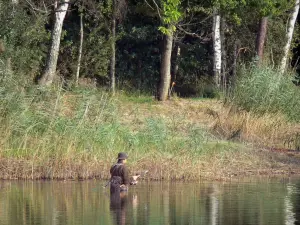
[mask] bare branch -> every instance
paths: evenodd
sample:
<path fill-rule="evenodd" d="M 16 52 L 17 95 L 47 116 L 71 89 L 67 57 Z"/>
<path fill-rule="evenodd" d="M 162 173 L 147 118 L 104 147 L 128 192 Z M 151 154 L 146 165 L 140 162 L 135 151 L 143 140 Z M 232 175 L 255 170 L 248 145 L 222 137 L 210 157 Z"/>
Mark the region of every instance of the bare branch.
<path fill-rule="evenodd" d="M 155 5 L 160 19 L 162 19 L 160 12 L 161 11 L 162 11 L 159 7 L 155 0 L 152 0 Z"/>
<path fill-rule="evenodd" d="M 180 26 L 178 26 L 180 25 L 176 26 L 178 30 L 179 30 L 190 36 L 195 37 L 201 39 L 202 37 L 195 33 L 192 33 L 185 30 Z"/>
<path fill-rule="evenodd" d="M 43 2 L 44 10 L 47 14 L 48 12 L 48 11 L 44 1 Z"/>
<path fill-rule="evenodd" d="M 203 42 L 206 42 L 210 40 L 210 38 L 206 36 L 207 37 L 204 37 L 196 33 L 189 32 L 184 29 L 179 25 L 177 25 L 176 28 L 181 31 L 187 35 L 191 36 L 192 37 L 198 38 L 199 39 Z"/>
<path fill-rule="evenodd" d="M 33 4 L 35 3 L 33 3 L 29 0 L 25 0 L 27 3 L 32 9 L 34 14 L 36 15 L 35 11 L 42 12 L 43 13 L 47 13 L 47 11 L 42 10 L 38 8 Z"/>
<path fill-rule="evenodd" d="M 149 1 L 145 0 L 145 2 L 152 10 L 156 10 L 147 2 Z"/>

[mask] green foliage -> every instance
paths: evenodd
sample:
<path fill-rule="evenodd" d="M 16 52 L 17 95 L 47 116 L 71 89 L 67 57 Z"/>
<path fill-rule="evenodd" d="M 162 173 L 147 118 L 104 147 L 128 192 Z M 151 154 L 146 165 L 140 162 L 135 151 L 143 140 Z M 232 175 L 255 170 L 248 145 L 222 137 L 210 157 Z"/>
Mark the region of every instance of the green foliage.
<path fill-rule="evenodd" d="M 103 1 L 99 3 L 95 1 L 89 1 L 79 5 L 75 10 L 70 12 L 64 23 L 65 33 L 63 40 L 61 42 L 61 47 L 58 67 L 60 74 L 66 78 L 72 78 L 76 72 L 79 47 L 79 36 L 80 29 L 79 12 L 83 12 L 83 19 L 84 33 L 83 48 L 80 74 L 84 77 L 98 78 L 100 80 L 105 80 L 108 74 L 108 68 L 111 52 L 110 39 L 110 31 L 111 1 Z"/>
<path fill-rule="evenodd" d="M 47 45 L 50 39 L 50 33 L 45 30 L 44 28 L 47 22 L 47 17 L 39 13 L 34 14 L 22 5 L 14 5 L 9 1 L 1 1 L 0 20 L 2 23 L 0 30 L 0 38 L 4 42 L 5 52 L 0 57 L 5 60 L 9 58 L 11 59 L 12 67 L 15 72 L 19 72 L 21 71 L 26 74 L 27 81 L 32 81 L 36 75 L 40 70 L 48 49 Z"/>
<path fill-rule="evenodd" d="M 241 71 L 241 74 L 236 84 L 236 87 L 233 93 L 232 98 L 233 103 L 243 109 L 257 113 L 283 113 L 289 120 L 300 121 L 300 117 L 299 113 L 300 107 L 298 103 L 300 100 L 300 91 L 299 87 L 295 86 L 292 81 L 292 77 L 288 75 L 282 75 L 277 71 L 267 67 L 263 68 L 255 68 L 257 67 L 248 68 L 244 67 Z"/>
<path fill-rule="evenodd" d="M 248 0 L 247 4 L 251 7 L 255 9 L 259 12 L 261 16 L 270 16 L 270 15 L 274 16 L 282 14 L 284 12 L 294 4 L 292 3 L 291 5 L 291 1 L 285 0 Z"/>
<path fill-rule="evenodd" d="M 176 23 L 180 20 L 181 16 L 181 13 L 179 8 L 181 3 L 181 1 L 179 0 L 163 0 L 162 3 L 163 7 L 162 12 L 163 10 L 162 21 L 165 26 L 160 26 L 159 29 L 163 34 L 172 34 L 175 30 L 176 32 Z"/>

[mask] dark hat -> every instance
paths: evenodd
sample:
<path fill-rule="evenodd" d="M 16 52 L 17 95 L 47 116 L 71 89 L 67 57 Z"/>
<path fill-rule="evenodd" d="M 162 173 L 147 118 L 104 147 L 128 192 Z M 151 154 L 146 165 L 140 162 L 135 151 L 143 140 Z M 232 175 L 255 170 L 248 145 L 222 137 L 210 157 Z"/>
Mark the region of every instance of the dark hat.
<path fill-rule="evenodd" d="M 118 155 L 118 159 L 127 159 L 128 157 L 126 153 L 122 152 L 121 151 Z"/>

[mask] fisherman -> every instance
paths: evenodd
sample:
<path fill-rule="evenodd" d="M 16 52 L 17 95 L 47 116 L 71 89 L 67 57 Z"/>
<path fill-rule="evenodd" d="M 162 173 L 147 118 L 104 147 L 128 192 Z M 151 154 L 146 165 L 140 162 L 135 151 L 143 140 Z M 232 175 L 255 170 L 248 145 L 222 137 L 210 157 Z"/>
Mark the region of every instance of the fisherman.
<path fill-rule="evenodd" d="M 125 165 L 128 157 L 126 153 L 122 152 L 120 152 L 117 159 L 118 159 L 117 163 L 112 166 L 110 170 L 111 177 L 110 182 L 110 192 L 113 193 L 119 193 L 122 191 L 127 191 L 130 183 L 128 170 Z"/>
<path fill-rule="evenodd" d="M 129 174 L 127 169 L 125 165 L 128 157 L 126 153 L 122 152 L 120 152 L 117 159 L 118 159 L 117 163 L 112 166 L 110 170 L 111 178 L 109 182 L 106 184 L 110 183 L 110 192 L 113 193 L 119 193 L 123 191 L 127 191 L 129 185 L 135 185 L 139 182 L 137 180 L 141 175 L 142 174 L 137 174 L 129 178 Z M 147 170 L 143 172 L 144 176 L 148 171 Z"/>

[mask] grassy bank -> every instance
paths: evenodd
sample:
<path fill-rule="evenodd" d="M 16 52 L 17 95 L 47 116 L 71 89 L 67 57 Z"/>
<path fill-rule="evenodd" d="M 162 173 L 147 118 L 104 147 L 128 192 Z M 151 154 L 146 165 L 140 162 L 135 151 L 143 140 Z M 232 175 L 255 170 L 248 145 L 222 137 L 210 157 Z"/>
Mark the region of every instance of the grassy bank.
<path fill-rule="evenodd" d="M 115 161 L 117 153 L 123 151 L 127 152 L 130 157 L 128 166 L 132 172 L 149 170 L 148 179 L 223 179 L 241 175 L 275 173 L 289 173 L 293 171 L 297 172 L 298 158 L 284 154 L 272 153 L 261 148 L 266 145 L 270 146 L 270 135 L 277 140 L 279 146 L 283 144 L 279 137 L 282 134 L 278 128 L 291 129 L 283 117 L 276 117 L 278 120 L 260 118 L 246 111 L 234 111 L 233 108 L 215 100 L 189 100 L 177 99 L 164 103 L 155 102 L 152 97 L 131 94 L 130 96 L 120 92 L 112 98 L 107 92 L 95 89 L 75 89 L 69 92 L 58 87 L 50 90 L 44 90 L 36 87 L 20 85 L 11 81 L 2 84 L 1 88 L 0 117 L 0 177 L 4 179 L 77 179 L 98 178 L 105 179 L 109 177 L 109 168 Z"/>

